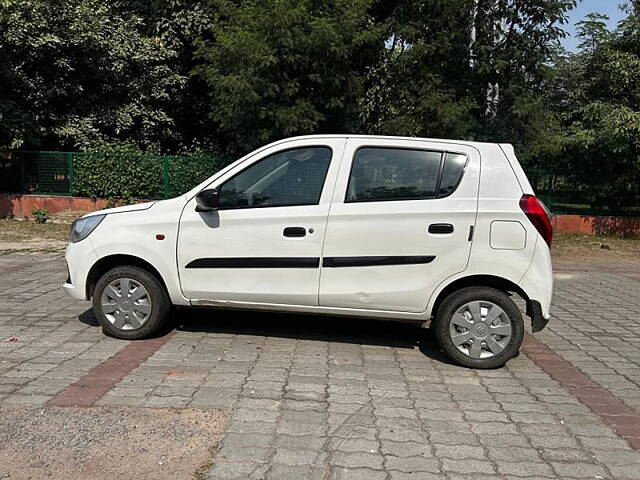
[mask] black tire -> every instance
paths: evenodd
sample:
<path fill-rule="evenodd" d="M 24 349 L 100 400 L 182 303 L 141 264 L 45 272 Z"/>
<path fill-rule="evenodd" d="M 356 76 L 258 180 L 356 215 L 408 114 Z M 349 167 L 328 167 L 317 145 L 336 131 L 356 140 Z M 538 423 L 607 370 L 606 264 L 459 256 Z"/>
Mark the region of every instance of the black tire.
<path fill-rule="evenodd" d="M 164 286 L 156 276 L 141 268 L 133 266 L 122 266 L 111 269 L 99 279 L 94 288 L 92 301 L 95 315 L 105 334 L 119 339 L 132 340 L 147 338 L 163 333 L 169 322 L 171 307 L 171 302 Z M 122 278 L 129 278 L 141 284 L 147 290 L 151 304 L 151 308 L 147 318 L 140 328 L 132 330 L 125 330 L 115 327 L 109 320 L 103 311 L 101 299 L 105 288 L 112 282 Z"/>
<path fill-rule="evenodd" d="M 487 369 L 501 367 L 510 359 L 518 355 L 524 336 L 524 324 L 521 312 L 515 303 L 504 292 L 488 287 L 467 287 L 452 293 L 443 300 L 438 309 L 434 322 L 434 328 L 436 339 L 441 349 L 453 360 L 460 365 L 472 368 Z M 454 344 L 450 335 L 451 322 L 456 311 L 468 303 L 476 301 L 488 301 L 500 307 L 508 318 L 511 325 L 511 337 L 503 351 L 489 358 L 472 358 L 459 350 Z"/>

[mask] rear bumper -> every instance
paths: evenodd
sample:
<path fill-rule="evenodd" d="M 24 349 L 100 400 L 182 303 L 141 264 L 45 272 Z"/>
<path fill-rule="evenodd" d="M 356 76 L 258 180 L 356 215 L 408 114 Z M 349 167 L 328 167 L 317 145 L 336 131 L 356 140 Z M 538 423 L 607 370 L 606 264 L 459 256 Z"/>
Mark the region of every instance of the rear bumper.
<path fill-rule="evenodd" d="M 540 331 L 544 329 L 550 320 L 543 315 L 542 308 L 540 302 L 533 300 L 529 300 L 527 303 L 527 307 L 526 314 L 530 317 L 531 321 L 532 332 L 535 333 Z"/>
<path fill-rule="evenodd" d="M 533 330 L 534 332 L 542 330 L 546 325 L 550 317 L 550 312 L 553 289 L 553 272 L 549 248 L 542 238 L 538 235 L 534 252 L 531 263 L 529 267 L 521 279 L 518 285 L 524 292 L 529 300 L 527 302 L 527 315 L 531 317 Z"/>

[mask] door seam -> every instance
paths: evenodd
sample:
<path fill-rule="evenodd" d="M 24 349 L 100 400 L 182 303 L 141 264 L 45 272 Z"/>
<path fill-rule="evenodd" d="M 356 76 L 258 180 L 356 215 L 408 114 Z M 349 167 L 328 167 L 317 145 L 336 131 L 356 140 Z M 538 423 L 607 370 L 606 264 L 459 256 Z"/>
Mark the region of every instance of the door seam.
<path fill-rule="evenodd" d="M 341 169 L 344 159 L 346 151 L 346 147 L 350 137 L 345 137 L 342 146 L 342 150 L 337 167 L 337 173 L 334 180 L 330 195 L 329 207 L 326 215 L 320 254 L 320 260 L 316 294 L 316 298 L 317 306 L 320 306 L 320 288 L 323 268 L 322 264 L 324 256 L 324 251 L 329 219 L 331 214 L 336 186 L 340 177 Z"/>

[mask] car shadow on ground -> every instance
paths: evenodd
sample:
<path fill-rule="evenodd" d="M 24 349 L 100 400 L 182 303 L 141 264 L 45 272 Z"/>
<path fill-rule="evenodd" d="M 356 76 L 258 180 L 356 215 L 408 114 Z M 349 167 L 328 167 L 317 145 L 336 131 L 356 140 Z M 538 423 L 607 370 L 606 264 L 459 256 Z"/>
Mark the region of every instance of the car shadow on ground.
<path fill-rule="evenodd" d="M 294 339 L 355 344 L 407 349 L 417 349 L 425 356 L 445 364 L 453 364 L 449 359 L 438 347 L 432 330 L 415 324 L 376 319 L 366 319 L 355 317 L 337 317 L 325 315 L 307 315 L 301 314 L 197 308 L 181 308 L 175 310 L 172 317 L 172 328 L 178 331 L 219 334 L 225 334 Z M 99 326 L 92 308 L 80 314 L 79 321 L 94 327 Z"/>

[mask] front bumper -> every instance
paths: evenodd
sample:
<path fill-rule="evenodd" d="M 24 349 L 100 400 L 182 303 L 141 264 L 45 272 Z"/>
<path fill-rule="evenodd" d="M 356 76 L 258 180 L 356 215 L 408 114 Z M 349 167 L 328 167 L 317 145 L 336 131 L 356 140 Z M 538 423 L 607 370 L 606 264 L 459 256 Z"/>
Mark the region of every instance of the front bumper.
<path fill-rule="evenodd" d="M 65 290 L 72 298 L 82 300 L 87 300 L 86 283 L 89 271 L 98 259 L 88 238 L 76 243 L 69 243 L 65 253 L 65 259 L 67 264 L 68 276 L 67 280 L 63 286 Z"/>
<path fill-rule="evenodd" d="M 86 300 L 85 289 L 80 287 L 81 286 L 74 285 L 70 283 L 64 283 L 63 286 L 67 294 L 71 297 L 75 299 L 82 300 Z"/>

